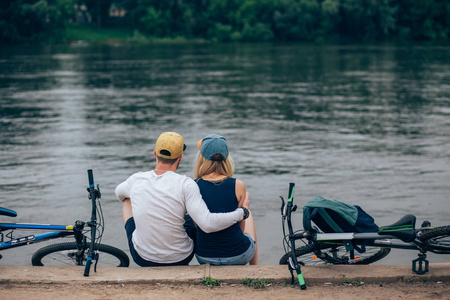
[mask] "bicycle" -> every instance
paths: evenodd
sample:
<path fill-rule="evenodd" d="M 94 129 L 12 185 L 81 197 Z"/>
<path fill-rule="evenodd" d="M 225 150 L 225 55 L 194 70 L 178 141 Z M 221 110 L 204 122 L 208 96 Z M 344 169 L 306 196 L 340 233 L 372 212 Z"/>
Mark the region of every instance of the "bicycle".
<path fill-rule="evenodd" d="M 85 266 L 84 271 L 84 276 L 89 276 L 91 266 L 95 260 L 94 269 L 95 273 L 101 253 L 102 258 L 100 265 L 105 266 L 129 267 L 129 259 L 126 253 L 119 249 L 105 244 L 100 244 L 104 230 L 104 222 L 103 213 L 101 207 L 101 196 L 99 185 L 95 188 L 92 169 L 88 169 L 88 175 L 89 186 L 87 189 L 89 198 L 92 206 L 90 221 L 75 221 L 74 225 L 59 225 L 37 224 L 11 223 L 0 223 L 0 251 L 4 250 L 59 238 L 69 237 L 73 237 L 76 241 L 62 243 L 52 244 L 37 250 L 33 255 L 31 260 L 32 266 L 55 265 L 72 265 Z M 25 236 L 15 237 L 16 231 L 24 230 L 40 231 L 40 233 Z M 16 217 L 17 213 L 12 210 L 0 207 L 0 215 L 12 217 Z M 45 231 L 51 230 L 51 232 L 41 233 Z"/>
<path fill-rule="evenodd" d="M 296 271 L 300 288 L 306 289 L 305 281 L 301 272 L 301 266 L 317 264 L 348 265 L 365 265 L 373 263 L 382 259 L 388 255 L 392 249 L 414 250 L 418 251 L 418 258 L 412 261 L 412 272 L 421 275 L 429 272 L 429 263 L 426 257 L 427 251 L 438 254 L 450 254 L 450 225 L 438 227 L 431 227 L 430 221 L 423 221 L 421 228 L 415 228 L 416 217 L 410 214 L 403 217 L 393 224 L 387 226 L 377 227 L 376 232 L 346 232 L 333 225 L 340 225 L 344 229 L 346 224 L 341 224 L 342 220 L 336 213 L 324 208 L 318 211 L 322 219 L 332 223 L 325 233 L 322 228 L 311 225 L 311 210 L 306 204 L 303 210 L 303 230 L 293 231 L 291 215 L 298 208 L 293 203 L 295 184 L 290 182 L 287 204 L 282 196 L 280 196 L 282 203 L 281 207 L 284 254 L 279 260 L 280 265 L 288 264 L 292 277 L 292 285 L 294 281 L 293 271 Z M 296 241 L 300 241 L 304 244 L 296 248 Z M 289 232 L 286 235 L 286 224 Z M 315 210 L 316 215 L 318 210 Z"/>

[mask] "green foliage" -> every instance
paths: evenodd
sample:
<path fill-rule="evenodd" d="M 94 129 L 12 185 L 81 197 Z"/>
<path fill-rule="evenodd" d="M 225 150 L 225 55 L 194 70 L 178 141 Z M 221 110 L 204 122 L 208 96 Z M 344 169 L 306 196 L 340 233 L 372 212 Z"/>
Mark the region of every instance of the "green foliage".
<path fill-rule="evenodd" d="M 384 38 L 390 36 L 395 28 L 396 20 L 396 14 L 397 10 L 396 1 L 392 0 L 375 0 L 365 1 L 362 3 L 358 0 L 344 0 L 341 5 L 341 32 L 348 36 L 352 36 L 360 40 L 375 40 Z"/>
<path fill-rule="evenodd" d="M 423 0 L 419 1 L 409 0 L 397 0 L 398 7 L 397 22 L 398 34 L 408 39 L 421 40 L 448 39 L 450 36 L 450 2 L 445 0 Z"/>
<path fill-rule="evenodd" d="M 244 285 L 257 289 L 268 288 L 273 282 L 273 280 L 271 279 L 262 278 L 256 279 L 247 278 L 240 282 Z"/>
<path fill-rule="evenodd" d="M 347 279 L 343 281 L 343 284 L 348 285 L 356 286 L 360 286 L 364 285 L 364 278 L 356 278 L 353 280 L 351 279 Z"/>
<path fill-rule="evenodd" d="M 274 37 L 274 35 L 269 25 L 267 24 L 261 23 L 257 23 L 253 25 L 246 23 L 242 31 L 242 38 L 244 41 L 255 42 L 260 41 L 264 42 L 271 41 Z"/>
<path fill-rule="evenodd" d="M 136 31 L 128 29 L 116 29 L 118 28 L 113 29 L 101 28 L 102 29 L 94 28 L 89 25 L 77 25 L 73 24 L 68 26 L 66 31 L 65 36 L 68 41 L 100 42 L 104 41 L 113 40 L 129 41 L 140 42 L 145 42 L 149 40 L 143 36 Z"/>
<path fill-rule="evenodd" d="M 140 21 L 142 25 L 143 32 L 153 36 L 157 36 L 159 37 L 166 36 L 170 35 L 169 27 L 171 18 L 168 11 L 157 10 L 153 7 L 148 7 L 146 11 L 145 15 L 141 17 Z"/>
<path fill-rule="evenodd" d="M 13 0 L 0 5 L 0 42 L 9 43 L 36 42 L 44 42 L 46 41 L 57 42 L 63 39 L 65 27 L 73 10 L 73 0 L 53 0 L 25 1 Z"/>
<path fill-rule="evenodd" d="M 321 29 L 321 24 L 320 24 L 322 9 L 318 1 L 314 0 L 286 0 L 282 11 L 277 11 L 275 17 L 275 21 L 278 35 L 284 40 L 291 41 L 312 41 L 316 39 Z M 325 33 L 321 32 L 322 36 Z"/>
<path fill-rule="evenodd" d="M 85 4 L 93 21 L 92 27 L 103 28 L 108 24 L 112 25 L 109 10 L 111 4 L 123 5 L 127 12 L 117 25 L 141 33 L 136 39 L 203 39 L 216 42 L 232 42 L 237 41 L 250 42 L 289 41 L 324 41 L 340 37 L 360 41 L 371 41 L 396 38 L 418 40 L 450 39 L 450 2 L 446 0 L 276 0 L 131 0 L 124 1 L 114 0 L 9 0 L 0 2 L 0 42 L 55 42 L 67 40 L 66 25 L 74 15 L 74 4 Z"/>
<path fill-rule="evenodd" d="M 205 285 L 210 287 L 219 286 L 221 285 L 221 282 L 219 280 L 212 278 L 208 276 L 208 277 L 202 279 L 202 283 Z"/>
<path fill-rule="evenodd" d="M 228 25 L 220 23 L 215 23 L 208 31 L 208 38 L 213 41 L 224 42 L 228 42 L 233 40 L 233 29 L 231 25 Z"/>

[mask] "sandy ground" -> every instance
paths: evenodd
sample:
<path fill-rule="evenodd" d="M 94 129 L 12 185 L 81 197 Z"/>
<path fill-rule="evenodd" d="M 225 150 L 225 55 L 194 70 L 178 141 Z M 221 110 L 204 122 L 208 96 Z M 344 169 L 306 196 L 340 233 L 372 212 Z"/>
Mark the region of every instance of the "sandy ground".
<path fill-rule="evenodd" d="M 308 286 L 306 290 L 301 290 L 298 285 L 290 285 L 291 277 L 286 266 L 275 265 L 259 266 L 224 266 L 216 267 L 207 265 L 151 268 L 126 268 L 104 267 L 87 277 L 83 276 L 84 267 L 64 266 L 48 266 L 42 267 L 20 266 L 0 266 L 0 299 L 11 300 L 33 299 L 38 300 L 120 299 L 189 299 L 208 300 L 220 298 L 227 299 L 295 299 L 365 299 L 450 299 L 450 263 L 439 263 L 430 265 L 430 271 L 423 275 L 414 274 L 411 270 L 411 266 L 398 265 L 338 266 L 309 266 L 304 268 L 305 279 Z M 218 286 L 208 286 L 204 283 L 218 283 Z"/>
<path fill-rule="evenodd" d="M 238 284 L 223 284 L 211 288 L 200 283 L 192 284 L 109 284 L 82 284 L 72 283 L 63 284 L 59 283 L 55 284 L 0 284 L 1 299 L 34 299 L 38 300 L 59 299 L 169 299 L 214 299 L 218 298 L 229 299 L 288 299 L 292 297 L 296 299 L 395 299 L 450 299 L 450 283 L 438 282 L 429 283 L 411 283 L 369 284 L 360 283 L 356 284 L 323 284 L 311 285 L 305 290 L 301 290 L 297 287 L 278 283 L 264 287 L 256 288 Z"/>

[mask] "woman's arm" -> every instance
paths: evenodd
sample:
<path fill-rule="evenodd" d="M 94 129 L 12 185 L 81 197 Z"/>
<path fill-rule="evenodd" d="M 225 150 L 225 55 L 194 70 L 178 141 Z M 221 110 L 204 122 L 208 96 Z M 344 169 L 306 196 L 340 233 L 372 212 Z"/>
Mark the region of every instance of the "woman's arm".
<path fill-rule="evenodd" d="M 249 195 L 246 191 L 246 187 L 244 183 L 240 180 L 236 179 L 235 191 L 237 199 L 238 199 L 238 207 L 244 207 L 248 209 L 249 209 L 250 204 L 249 199 Z M 243 232 L 244 232 L 245 228 L 245 224 L 244 220 L 239 222 L 240 227 Z"/>

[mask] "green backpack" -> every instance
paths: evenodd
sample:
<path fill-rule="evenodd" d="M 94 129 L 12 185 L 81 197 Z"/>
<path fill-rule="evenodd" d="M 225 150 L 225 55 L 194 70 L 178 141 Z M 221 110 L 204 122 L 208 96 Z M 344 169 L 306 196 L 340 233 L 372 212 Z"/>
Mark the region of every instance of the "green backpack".
<path fill-rule="evenodd" d="M 322 197 L 318 196 L 306 204 L 303 209 L 303 225 L 305 230 L 311 230 L 312 228 L 311 222 L 315 223 L 319 228 L 321 230 L 326 233 L 360 232 L 377 232 L 378 227 L 375 223 L 373 218 L 360 207 L 356 205 L 351 205 L 335 200 L 328 200 Z"/>

